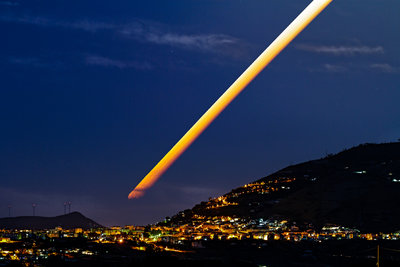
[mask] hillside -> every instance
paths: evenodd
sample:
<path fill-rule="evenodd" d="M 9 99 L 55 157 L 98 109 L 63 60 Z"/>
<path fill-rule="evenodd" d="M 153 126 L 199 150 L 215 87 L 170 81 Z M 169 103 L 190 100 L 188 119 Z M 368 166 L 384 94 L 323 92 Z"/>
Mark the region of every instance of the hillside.
<path fill-rule="evenodd" d="M 104 227 L 99 224 L 88 218 L 78 212 L 73 212 L 68 214 L 54 217 L 27 216 L 5 218 L 0 218 L 0 229 L 36 229 L 34 230 L 43 229 L 52 229 L 56 227 L 61 227 L 64 229 L 82 228 L 85 229 L 93 228 L 97 228 Z"/>
<path fill-rule="evenodd" d="M 400 198 L 400 143 L 386 143 L 384 144 L 364 144 L 321 159 L 290 166 L 268 176 L 233 190 L 223 196 L 200 203 L 190 210 L 185 210 L 172 217 L 171 223 L 181 224 L 190 222 L 196 216 L 229 216 L 254 219 L 263 218 L 283 218 L 300 223 L 313 224 L 317 229 L 326 224 L 335 224 L 370 232 L 388 232 L 400 230 L 400 205 L 398 205 Z"/>

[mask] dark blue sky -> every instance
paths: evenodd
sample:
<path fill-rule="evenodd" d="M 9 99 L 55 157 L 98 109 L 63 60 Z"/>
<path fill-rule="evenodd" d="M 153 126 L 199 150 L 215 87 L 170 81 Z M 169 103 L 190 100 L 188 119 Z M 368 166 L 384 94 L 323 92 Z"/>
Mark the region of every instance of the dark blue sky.
<path fill-rule="evenodd" d="M 37 215 L 52 216 L 62 214 L 64 201 L 71 201 L 73 210 L 77 210 L 105 225 L 153 223 L 210 197 L 220 195 L 290 164 L 321 157 L 361 143 L 394 141 L 400 138 L 400 21 L 398 0 L 336 0 L 237 98 L 143 198 L 129 201 L 126 196 L 172 146 L 258 55 L 297 15 L 310 2 L 302 0 L 232 0 L 84 1 L 0 0 L 0 180 L 0 218 L 8 215 L 7 205 L 12 205 L 12 215 L 18 216 L 31 214 L 31 203 L 38 203 Z"/>

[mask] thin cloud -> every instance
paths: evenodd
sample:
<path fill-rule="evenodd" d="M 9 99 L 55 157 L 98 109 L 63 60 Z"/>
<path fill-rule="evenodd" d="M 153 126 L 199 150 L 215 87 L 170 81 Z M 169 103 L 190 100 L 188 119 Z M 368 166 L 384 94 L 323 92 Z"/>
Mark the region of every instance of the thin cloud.
<path fill-rule="evenodd" d="M 100 30 L 104 30 L 116 28 L 117 26 L 112 24 L 100 22 L 85 20 L 73 22 L 68 22 L 49 18 L 40 16 L 30 16 L 26 15 L 22 16 L 0 15 L 0 21 L 15 23 L 27 24 L 32 25 L 44 27 L 60 27 L 70 29 L 74 29 L 86 31 L 91 32 L 95 32 Z"/>
<path fill-rule="evenodd" d="M 224 46 L 234 44 L 238 41 L 237 40 L 228 36 L 224 35 L 213 34 L 207 35 L 181 35 L 168 33 L 159 35 L 152 33 L 148 33 L 145 37 L 148 42 L 157 44 L 174 46 L 197 49 L 205 51 L 210 51 L 218 48 Z"/>
<path fill-rule="evenodd" d="M 0 15 L 0 21 L 33 25 L 43 27 L 59 27 L 67 29 L 78 30 L 94 33 L 98 31 L 110 31 L 119 33 L 122 37 L 145 43 L 169 46 L 188 50 L 211 53 L 228 56 L 238 59 L 245 58 L 246 54 L 245 44 L 238 39 L 228 35 L 222 34 L 184 34 L 163 30 L 165 25 L 148 22 L 137 22 L 126 24 L 117 24 L 87 20 L 83 20 L 71 22 L 40 16 L 34 16 L 24 15 L 20 16 L 10 15 Z M 117 63 L 116 65 L 121 65 Z"/>
<path fill-rule="evenodd" d="M 233 45 L 238 44 L 238 39 L 224 34 L 206 34 L 190 35 L 166 32 L 163 32 L 153 27 L 150 27 L 141 23 L 135 23 L 127 25 L 119 25 L 108 23 L 87 20 L 72 22 L 68 22 L 51 19 L 46 17 L 34 16 L 6 16 L 0 16 L 0 20 L 9 22 L 22 23 L 47 27 L 60 27 L 83 30 L 84 31 L 95 32 L 101 30 L 117 29 L 122 36 L 140 41 L 161 45 L 167 45 L 184 48 L 201 50 L 202 51 L 213 51 L 217 49 L 222 49 Z"/>
<path fill-rule="evenodd" d="M 20 4 L 18 2 L 4 1 L 0 1 L 0 5 L 5 6 L 19 6 Z"/>
<path fill-rule="evenodd" d="M 241 46 L 240 42 L 238 39 L 228 35 L 220 34 L 182 34 L 162 31 L 159 28 L 138 22 L 123 27 L 119 32 L 122 36 L 142 42 L 158 45 L 164 45 L 191 50 L 195 50 L 205 52 L 217 52 L 229 54 L 233 54 L 239 52 L 233 50 L 238 50 L 237 48 Z"/>
<path fill-rule="evenodd" d="M 375 70 L 380 72 L 391 73 L 395 73 L 399 71 L 400 70 L 394 67 L 389 64 L 385 63 L 374 63 L 376 64 L 371 64 L 369 65 L 370 69 Z"/>
<path fill-rule="evenodd" d="M 345 64 L 336 64 L 326 63 L 316 67 L 305 68 L 307 69 L 305 70 L 311 73 L 327 73 L 338 74 L 348 72 L 354 69 L 351 68 L 351 67 Z"/>
<path fill-rule="evenodd" d="M 82 20 L 84 21 L 80 21 L 72 23 L 63 23 L 64 27 L 78 29 L 91 32 L 95 32 L 101 30 L 107 30 L 116 28 L 118 26 L 109 23 L 97 22 L 86 20 Z"/>
<path fill-rule="evenodd" d="M 50 65 L 55 65 L 53 64 L 49 64 L 38 58 L 32 57 L 11 57 L 7 60 L 11 63 L 17 65 L 22 65 L 36 67 L 40 68 L 44 67 L 48 67 Z"/>
<path fill-rule="evenodd" d="M 311 68 L 307 70 L 310 72 L 315 72 L 338 73 L 346 73 L 350 72 L 361 73 L 366 73 L 370 72 L 379 73 L 387 73 L 391 74 L 400 73 L 400 68 L 391 65 L 387 63 L 376 63 L 367 65 L 363 64 L 356 64 L 348 62 L 346 63 L 336 64 L 326 63 L 322 65 L 318 68 Z"/>
<path fill-rule="evenodd" d="M 320 46 L 304 44 L 300 44 L 295 46 L 296 49 L 309 52 L 327 54 L 339 56 L 340 55 L 345 55 L 349 56 L 359 54 L 383 54 L 385 49 L 381 46 L 372 47 L 368 46 Z"/>
<path fill-rule="evenodd" d="M 7 22 L 15 23 L 28 24 L 38 26 L 50 26 L 54 24 L 52 21 L 46 18 L 42 17 L 22 16 L 1 15 L 0 15 L 0 21 Z"/>
<path fill-rule="evenodd" d="M 323 68 L 326 72 L 337 73 L 343 72 L 347 71 L 347 68 L 341 65 L 328 64 L 324 64 L 323 67 Z"/>
<path fill-rule="evenodd" d="M 152 69 L 152 65 L 147 62 L 126 61 L 122 61 L 109 58 L 101 56 L 93 55 L 89 56 L 88 55 L 85 59 L 86 64 L 91 65 L 104 67 L 119 68 L 119 69 L 132 68 L 143 70 L 148 70 Z"/>

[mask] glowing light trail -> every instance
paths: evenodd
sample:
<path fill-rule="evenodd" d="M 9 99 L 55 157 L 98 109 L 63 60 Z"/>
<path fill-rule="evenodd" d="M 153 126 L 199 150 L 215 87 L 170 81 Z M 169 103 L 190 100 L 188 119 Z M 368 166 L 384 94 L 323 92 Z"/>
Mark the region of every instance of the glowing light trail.
<path fill-rule="evenodd" d="M 227 90 L 207 111 L 192 127 L 158 163 L 143 179 L 129 195 L 128 198 L 138 198 L 144 195 L 144 192 L 154 184 L 160 177 L 175 161 L 198 137 L 211 123 L 235 98 L 278 54 L 319 14 L 329 5 L 332 0 L 314 0 L 303 11 L 270 45 L 244 72 Z"/>

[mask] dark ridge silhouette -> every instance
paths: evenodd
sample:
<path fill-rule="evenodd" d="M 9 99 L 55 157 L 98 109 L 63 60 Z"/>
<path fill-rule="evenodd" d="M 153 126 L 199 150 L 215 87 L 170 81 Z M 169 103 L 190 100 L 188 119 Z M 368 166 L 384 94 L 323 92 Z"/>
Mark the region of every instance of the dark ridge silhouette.
<path fill-rule="evenodd" d="M 290 166 L 254 182 L 259 184 L 272 185 L 278 189 L 267 193 L 251 192 L 244 186 L 235 189 L 223 196 L 227 202 L 239 204 L 225 206 L 217 208 L 209 208 L 219 202 L 214 198 L 196 205 L 193 209 L 183 211 L 172 217 L 171 223 L 186 223 L 193 219 L 194 214 L 209 216 L 224 215 L 251 218 L 269 218 L 274 217 L 283 218 L 302 223 L 312 223 L 317 229 L 326 224 L 335 224 L 358 229 L 365 232 L 392 232 L 400 230 L 400 142 L 395 143 L 373 144 L 365 144 L 345 150 L 335 155 L 329 155 L 324 158 Z M 279 182 L 275 185 L 273 181 L 282 178 L 295 178 L 295 181 L 288 183 Z"/>
<path fill-rule="evenodd" d="M 30 229 L 34 230 L 49 229 L 53 229 L 57 227 L 62 227 L 63 229 L 84 228 L 82 229 L 98 228 L 102 228 L 103 226 L 88 218 L 78 212 L 73 212 L 68 214 L 54 217 L 27 216 L 14 217 L 8 218 L 0 218 L 0 229 Z"/>

